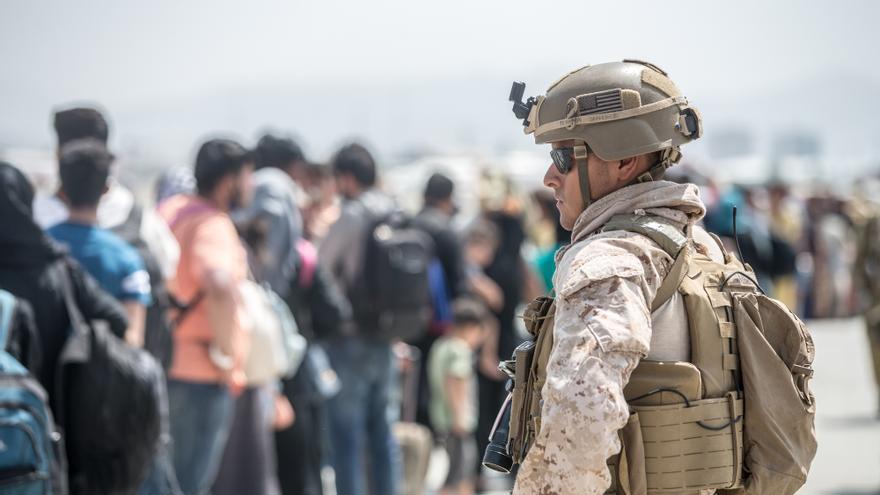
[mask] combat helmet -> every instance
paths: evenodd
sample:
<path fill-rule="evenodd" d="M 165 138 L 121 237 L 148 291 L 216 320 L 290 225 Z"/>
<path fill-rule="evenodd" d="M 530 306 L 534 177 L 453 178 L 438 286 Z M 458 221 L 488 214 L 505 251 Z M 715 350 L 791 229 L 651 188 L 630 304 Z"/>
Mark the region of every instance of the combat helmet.
<path fill-rule="evenodd" d="M 642 182 L 659 178 L 665 170 L 681 159 L 680 146 L 702 136 L 701 114 L 686 99 L 665 72 L 654 64 L 638 60 L 628 60 L 586 66 L 569 73 L 550 86 L 545 95 L 530 98 L 525 102 L 521 101 L 526 84 L 514 82 L 510 95 L 514 112 L 523 122 L 525 134 L 534 134 L 536 145 L 574 139 L 573 157 L 580 174 L 581 191 L 585 207 L 591 203 L 586 168 L 588 152 L 593 152 L 603 160 L 612 161 L 659 151 L 661 159 L 635 181 Z"/>

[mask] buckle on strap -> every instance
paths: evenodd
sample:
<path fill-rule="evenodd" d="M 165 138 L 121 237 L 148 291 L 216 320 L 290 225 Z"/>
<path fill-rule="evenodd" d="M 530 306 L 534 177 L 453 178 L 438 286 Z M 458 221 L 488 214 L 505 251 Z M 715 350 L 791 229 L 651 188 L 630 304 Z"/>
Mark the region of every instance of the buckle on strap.
<path fill-rule="evenodd" d="M 791 366 L 791 371 L 795 376 L 795 383 L 802 400 L 805 404 L 812 405 L 813 401 L 811 397 L 810 383 L 813 377 L 814 371 L 812 368 L 796 364 Z"/>
<path fill-rule="evenodd" d="M 661 160 L 658 165 L 662 165 L 666 169 L 679 162 L 682 156 L 679 146 L 672 146 L 663 150 L 661 154 Z"/>
<path fill-rule="evenodd" d="M 795 374 L 801 375 L 807 378 L 812 378 L 814 374 L 814 370 L 812 368 L 796 364 L 791 366 L 791 372 Z"/>
<path fill-rule="evenodd" d="M 811 394 L 810 384 L 812 377 L 805 375 L 798 375 L 795 379 L 796 387 L 801 398 L 804 403 L 808 405 L 813 405 L 813 400 Z"/>

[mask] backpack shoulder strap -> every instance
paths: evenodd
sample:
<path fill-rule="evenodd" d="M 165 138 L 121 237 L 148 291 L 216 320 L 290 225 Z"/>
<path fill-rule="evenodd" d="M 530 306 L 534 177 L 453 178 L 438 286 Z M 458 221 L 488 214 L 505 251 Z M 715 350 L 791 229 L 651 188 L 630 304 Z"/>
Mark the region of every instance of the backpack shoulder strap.
<path fill-rule="evenodd" d="M 613 216 L 602 229 L 603 232 L 616 230 L 620 230 L 637 233 L 646 236 L 657 244 L 672 257 L 674 261 L 656 294 L 651 306 L 652 313 L 668 301 L 678 289 L 687 273 L 692 256 L 690 246 L 690 234 L 682 231 L 674 225 L 656 216 L 650 215 L 622 214 Z"/>
<path fill-rule="evenodd" d="M 15 305 L 15 297 L 10 293 L 4 290 L 0 289 L 0 351 L 5 350 L 9 336 L 11 323 Z"/>
<path fill-rule="evenodd" d="M 670 223 L 656 216 L 650 215 L 623 214 L 613 216 L 603 227 L 602 231 L 622 230 L 636 233 L 646 236 L 656 243 L 672 257 L 676 258 L 683 247 L 688 244 L 688 238 L 685 233 Z"/>
<path fill-rule="evenodd" d="M 672 298 L 681 285 L 688 270 L 691 259 L 691 252 L 689 248 L 685 247 L 679 253 L 666 276 L 657 291 L 651 305 L 651 312 L 655 311 Z"/>

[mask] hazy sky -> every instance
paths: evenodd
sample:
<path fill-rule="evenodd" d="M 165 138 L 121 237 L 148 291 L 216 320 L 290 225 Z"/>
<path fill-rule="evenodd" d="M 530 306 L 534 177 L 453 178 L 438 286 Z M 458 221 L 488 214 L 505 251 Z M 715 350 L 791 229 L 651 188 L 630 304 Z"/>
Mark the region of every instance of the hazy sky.
<path fill-rule="evenodd" d="M 666 69 L 691 99 L 710 94 L 716 101 L 762 91 L 778 91 L 807 78 L 833 81 L 838 75 L 880 83 L 880 65 L 875 60 L 880 41 L 876 24 L 880 16 L 880 2 L 776 1 L 595 2 L 577 1 L 446 0 L 429 2 L 406 0 L 287 2 L 263 0 L 239 1 L 152 0 L 140 2 L 1 0 L 0 11 L 0 144 L 52 145 L 48 117 L 53 106 L 74 100 L 99 101 L 115 116 L 131 110 L 174 127 L 174 109 L 156 104 L 212 97 L 222 106 L 222 95 L 245 88 L 334 87 L 357 105 L 356 95 L 363 88 L 399 87 L 456 80 L 454 87 L 469 93 L 467 82 L 527 80 L 529 93 L 541 91 L 564 72 L 586 64 L 632 57 L 649 60 Z M 410 101 L 412 119 L 429 119 L 444 106 Z M 225 118 L 216 126 L 244 134 L 256 132 L 259 122 L 238 125 L 236 119 Z M 313 135 L 312 147 L 322 149 L 330 145 L 330 132 Z M 498 111 L 509 112 L 504 88 L 498 88 Z M 877 95 L 865 93 L 866 104 L 877 106 Z M 298 131 L 309 137 L 308 122 L 301 122 Z M 348 125 L 344 132 L 371 132 Z M 390 106 L 396 105 L 394 93 L 387 97 Z M 391 132 L 375 139 L 394 139 Z M 479 129 L 479 117 L 468 118 Z"/>

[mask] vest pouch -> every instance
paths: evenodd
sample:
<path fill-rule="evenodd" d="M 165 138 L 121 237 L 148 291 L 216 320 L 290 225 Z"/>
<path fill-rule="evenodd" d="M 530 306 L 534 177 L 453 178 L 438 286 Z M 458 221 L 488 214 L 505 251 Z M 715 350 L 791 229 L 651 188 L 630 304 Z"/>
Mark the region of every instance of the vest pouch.
<path fill-rule="evenodd" d="M 546 373 L 541 371 L 546 370 L 550 357 L 553 345 L 553 326 L 554 318 L 551 312 L 545 316 L 536 336 L 535 348 L 532 357 L 530 380 L 531 391 L 530 406 L 530 427 L 535 436 L 541 429 L 542 410 L 543 405 L 542 394 L 546 379 Z M 554 305 L 545 306 L 545 311 L 553 311 Z"/>
<path fill-rule="evenodd" d="M 525 456 L 528 447 L 532 439 L 530 424 L 532 394 L 534 375 L 530 372 L 535 348 L 535 341 L 525 341 L 514 350 L 515 370 L 511 402 L 511 409 L 507 449 L 510 456 L 516 464 L 521 463 Z"/>
<path fill-rule="evenodd" d="M 686 362 L 642 360 L 632 373 L 629 381 L 624 389 L 625 400 L 631 405 L 646 406 L 678 404 L 683 402 L 683 398 L 689 401 L 695 401 L 703 398 L 703 390 L 700 371 L 694 364 Z"/>
<path fill-rule="evenodd" d="M 653 406 L 631 406 L 631 410 L 636 413 L 640 424 L 647 492 L 652 494 L 689 492 L 701 489 L 712 489 L 734 488 L 740 484 L 742 465 L 743 398 L 736 392 L 729 392 L 726 397 L 700 400 L 677 404 Z M 638 446 L 625 445 L 624 450 L 634 451 Z"/>
<path fill-rule="evenodd" d="M 745 414 L 745 468 L 747 475 L 740 493 L 792 495 L 804 484 L 817 447 L 814 423 L 815 413 L 815 399 L 808 386 L 811 377 L 814 352 L 813 342 L 805 326 L 786 308 L 778 302 L 759 294 L 738 294 L 732 299 L 741 364 L 746 407 Z"/>
<path fill-rule="evenodd" d="M 541 426 L 540 421 L 542 404 L 541 393 L 545 378 L 545 371 L 553 343 L 553 327 L 555 307 L 554 300 L 548 297 L 539 297 L 530 303 L 524 313 L 523 318 L 527 329 L 534 339 L 521 344 L 516 349 L 513 356 L 515 365 L 511 406 L 510 428 L 508 452 L 515 463 L 519 464 L 523 461 Z"/>

